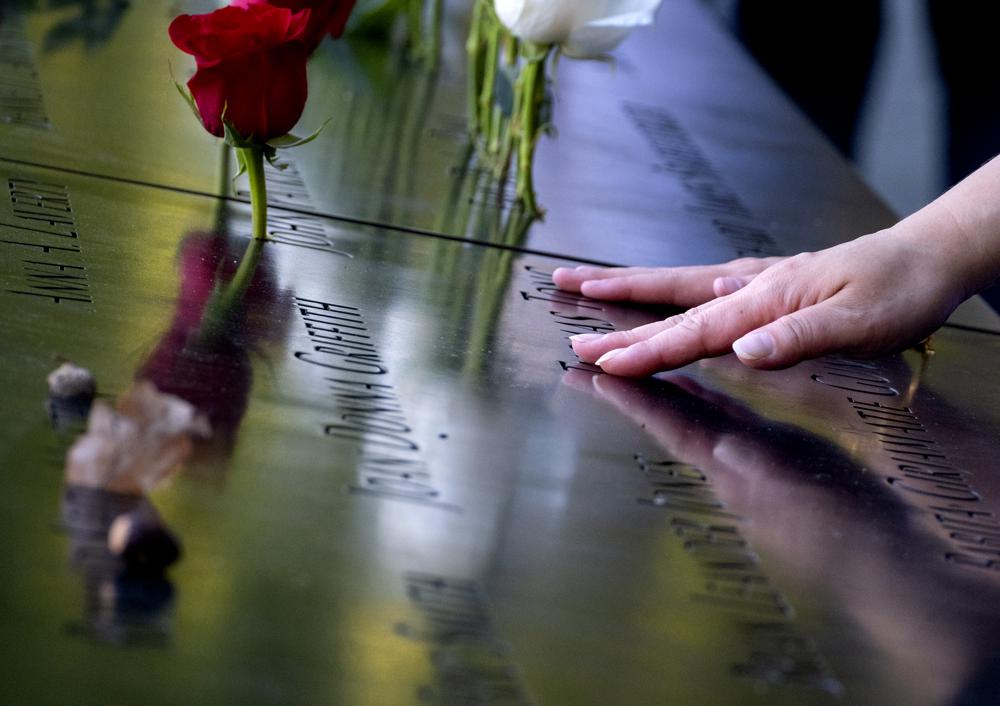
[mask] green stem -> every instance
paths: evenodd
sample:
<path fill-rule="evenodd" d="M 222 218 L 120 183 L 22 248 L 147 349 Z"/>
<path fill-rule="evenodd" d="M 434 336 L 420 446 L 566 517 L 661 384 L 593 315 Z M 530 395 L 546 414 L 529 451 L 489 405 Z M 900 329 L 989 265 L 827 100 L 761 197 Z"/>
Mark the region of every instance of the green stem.
<path fill-rule="evenodd" d="M 479 114 L 481 123 L 479 127 L 480 134 L 484 136 L 484 139 L 489 140 L 492 133 L 491 126 L 491 120 L 493 116 L 493 105 L 498 55 L 498 46 L 501 30 L 498 22 L 492 22 L 489 31 L 486 42 L 486 52 L 483 77 L 483 82 L 479 99 Z"/>
<path fill-rule="evenodd" d="M 474 2 L 469 35 L 466 45 L 467 57 L 467 91 L 469 131 L 473 138 L 478 136 L 481 122 L 479 116 L 479 97 L 482 89 L 481 85 L 483 68 L 482 25 L 483 3 L 478 0 Z"/>
<path fill-rule="evenodd" d="M 504 39 L 504 59 L 506 64 L 512 67 L 518 62 L 519 41 L 514 35 L 507 33 Z"/>
<path fill-rule="evenodd" d="M 266 240 L 254 238 L 250 240 L 248 246 L 232 279 L 224 286 L 216 290 L 206 307 L 199 329 L 199 338 L 203 341 L 210 341 L 224 334 L 228 329 L 228 325 L 235 308 L 239 306 L 251 283 L 262 253 Z"/>
<path fill-rule="evenodd" d="M 224 227 L 226 216 L 227 197 L 230 193 L 230 186 L 232 178 L 231 165 L 231 147 L 224 141 L 220 141 L 221 147 L 218 169 L 217 199 L 214 223 L 215 232 L 221 232 Z"/>
<path fill-rule="evenodd" d="M 488 141 L 487 146 L 487 154 L 495 161 L 501 152 L 502 136 L 504 125 L 506 121 L 500 106 L 494 105 L 492 110 L 491 133 L 487 137 Z"/>
<path fill-rule="evenodd" d="M 444 10 L 443 5 L 443 0 L 431 0 L 431 6 L 430 29 L 427 40 L 429 43 L 429 49 L 427 53 L 428 62 L 431 67 L 437 67 L 440 59 L 442 36 L 443 14 Z"/>
<path fill-rule="evenodd" d="M 472 210 L 476 200 L 476 191 L 479 170 L 475 168 L 473 159 L 475 155 L 475 145 L 470 142 L 466 149 L 461 176 L 460 190 L 458 194 L 456 212 L 454 219 L 455 226 L 451 233 L 459 235 L 464 238 L 476 237 L 469 230 Z"/>
<path fill-rule="evenodd" d="M 219 309 L 225 311 L 231 310 L 242 298 L 249 287 L 263 251 L 265 240 L 255 238 L 250 241 L 237 269 L 232 278 L 221 292 L 219 296 Z"/>
<path fill-rule="evenodd" d="M 548 51 L 525 42 L 524 46 L 528 58 L 521 75 L 518 90 L 520 97 L 520 127 L 518 142 L 517 196 L 524 204 L 529 213 L 537 214 L 539 210 L 534 192 L 533 171 L 534 154 L 539 130 L 538 122 L 541 103 L 544 98 L 544 77 L 543 72 L 547 57 Z"/>
<path fill-rule="evenodd" d="M 493 170 L 495 178 L 500 181 L 506 181 L 509 171 L 514 150 L 516 127 L 513 123 L 518 122 L 515 116 L 519 115 L 519 107 L 521 97 L 515 85 L 511 117 L 503 120 L 499 139 L 499 143 L 494 159 Z M 517 67 L 520 43 L 514 36 L 509 34 L 505 37 L 504 46 L 504 62 L 509 73 L 514 74 Z"/>
<path fill-rule="evenodd" d="M 502 243 L 509 246 L 519 247 L 523 245 L 527 233 L 530 227 L 536 218 L 535 214 L 526 210 L 519 204 L 515 203 L 507 215 L 507 219 Z"/>
<path fill-rule="evenodd" d="M 456 218 L 461 201 L 461 196 L 472 169 L 472 159 L 475 153 L 474 145 L 470 142 L 466 143 L 461 160 L 457 161 L 451 172 L 448 194 L 444 209 L 439 210 L 435 225 L 436 232 L 449 234 L 460 232 L 464 235 L 464 226 L 459 230 L 456 224 Z"/>
<path fill-rule="evenodd" d="M 252 216 L 252 235 L 254 239 L 267 240 L 267 202 L 266 185 L 264 171 L 264 152 L 262 147 L 255 146 L 247 148 L 239 148 L 243 161 L 248 173 L 250 188 Z"/>
<path fill-rule="evenodd" d="M 217 196 L 223 199 L 230 195 L 230 185 L 232 177 L 231 170 L 231 148 L 224 140 L 220 142 L 220 151 L 218 169 Z"/>
<path fill-rule="evenodd" d="M 410 49 L 410 58 L 418 61 L 423 58 L 423 54 L 425 46 L 423 32 L 423 0 L 409 0 L 407 10 L 408 32 L 408 38 Z"/>

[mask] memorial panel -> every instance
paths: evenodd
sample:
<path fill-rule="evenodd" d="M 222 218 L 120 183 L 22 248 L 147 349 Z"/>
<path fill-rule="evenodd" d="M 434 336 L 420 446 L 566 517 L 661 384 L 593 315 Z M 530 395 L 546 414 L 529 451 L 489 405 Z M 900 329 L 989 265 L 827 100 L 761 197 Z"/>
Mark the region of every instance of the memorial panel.
<path fill-rule="evenodd" d="M 542 139 L 536 160 L 537 188 L 545 220 L 498 230 L 498 211 L 507 212 L 512 191 L 479 166 L 465 132 L 465 14 L 453 6 L 445 27 L 442 65 L 435 71 L 407 62 L 404 51 L 359 38 L 325 43 L 310 64 L 310 101 L 301 124 L 310 131 L 332 117 L 332 122 L 310 149 L 282 153 L 290 168 L 283 172 L 268 169 L 271 203 L 296 210 L 477 240 L 588 261 L 617 264 L 676 265 L 721 262 L 738 256 L 789 253 L 824 247 L 891 224 L 892 214 L 701 7 L 687 1 L 664 5 L 656 29 L 637 32 L 619 51 L 616 68 L 597 62 L 561 61 L 553 113 L 556 136 Z M 0 62 L 0 156 L 10 160 L 196 192 L 247 197 L 245 180 L 231 188 L 229 158 L 192 118 L 173 86 L 169 66 L 182 79 L 190 62 L 167 41 L 166 25 L 179 11 L 206 11 L 205 4 L 162 1 L 8 10 L 3 19 L 5 46 Z M 1000 333 L 1000 319 L 977 298 L 961 307 L 953 323 Z"/>
<path fill-rule="evenodd" d="M 946 704 L 995 689 L 1000 581 L 1000 484 L 993 457 L 1000 428 L 998 337 L 948 328 L 936 337 L 936 355 L 913 352 L 869 363 L 827 358 L 778 372 L 751 371 L 727 356 L 641 382 L 612 379 L 573 358 L 566 336 L 636 326 L 663 314 L 578 299 L 554 289 L 548 272 L 565 261 L 440 238 L 420 237 L 271 209 L 287 232 L 282 240 L 248 248 L 249 212 L 243 204 L 45 170 L 5 167 L 11 197 L 0 205 L 0 266 L 4 402 L 0 464 L 9 480 L 0 523 L 6 546 L 1 585 L 4 701 L 52 703 L 537 703 Z M 70 400 L 45 395 L 45 376 L 65 358 L 94 371 L 100 401 L 123 396 L 140 408 L 149 392 L 140 379 L 189 401 L 210 425 L 180 470 L 119 458 L 113 473 L 95 475 L 64 459 L 84 423 Z M 241 298 L 220 306 L 242 272 L 240 258 L 259 258 Z M 171 436 L 158 451 L 157 460 L 177 451 Z M 153 459 L 141 444 L 128 449 L 133 459 Z M 121 420 L 105 432 L 127 434 Z"/>

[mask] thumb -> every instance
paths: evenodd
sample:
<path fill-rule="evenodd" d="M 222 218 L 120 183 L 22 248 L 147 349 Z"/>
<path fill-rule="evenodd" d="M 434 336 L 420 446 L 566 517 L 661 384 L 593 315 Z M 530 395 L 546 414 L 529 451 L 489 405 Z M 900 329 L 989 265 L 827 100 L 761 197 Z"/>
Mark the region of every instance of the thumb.
<path fill-rule="evenodd" d="M 845 330 L 842 316 L 836 307 L 821 304 L 805 308 L 783 316 L 773 322 L 746 334 L 733 343 L 733 350 L 742 362 L 754 368 L 769 369 L 786 368 L 808 358 L 813 358 L 845 348 L 849 341 L 845 340 Z"/>

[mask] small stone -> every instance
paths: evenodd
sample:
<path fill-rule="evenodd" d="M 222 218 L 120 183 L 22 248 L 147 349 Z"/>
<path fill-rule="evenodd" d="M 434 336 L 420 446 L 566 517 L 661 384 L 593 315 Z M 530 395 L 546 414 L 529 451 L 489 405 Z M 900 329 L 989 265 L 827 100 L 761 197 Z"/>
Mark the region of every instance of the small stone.
<path fill-rule="evenodd" d="M 178 559 L 181 553 L 179 541 L 155 516 L 141 510 L 121 514 L 113 520 L 108 530 L 107 540 L 110 552 L 123 560 L 128 570 L 139 573 L 154 574 L 160 573 Z"/>
<path fill-rule="evenodd" d="M 47 379 L 50 396 L 63 399 L 80 397 L 92 399 L 96 393 L 96 383 L 94 375 L 88 370 L 67 361 L 50 374 Z"/>

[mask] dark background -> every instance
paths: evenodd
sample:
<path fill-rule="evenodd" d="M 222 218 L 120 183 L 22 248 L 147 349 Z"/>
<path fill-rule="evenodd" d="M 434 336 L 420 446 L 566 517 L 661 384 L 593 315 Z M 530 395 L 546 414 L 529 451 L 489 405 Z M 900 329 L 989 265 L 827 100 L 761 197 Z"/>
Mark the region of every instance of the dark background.
<path fill-rule="evenodd" d="M 758 61 L 824 133 L 855 164 L 868 182 L 900 216 L 912 213 L 1000 151 L 1000 82 L 997 78 L 996 36 L 1000 21 L 1000 3 L 947 0 L 839 0 L 835 2 L 802 2 L 798 0 L 706 0 Z M 994 308 L 1000 310 L 1000 288 L 995 286 L 985 294 Z"/>

